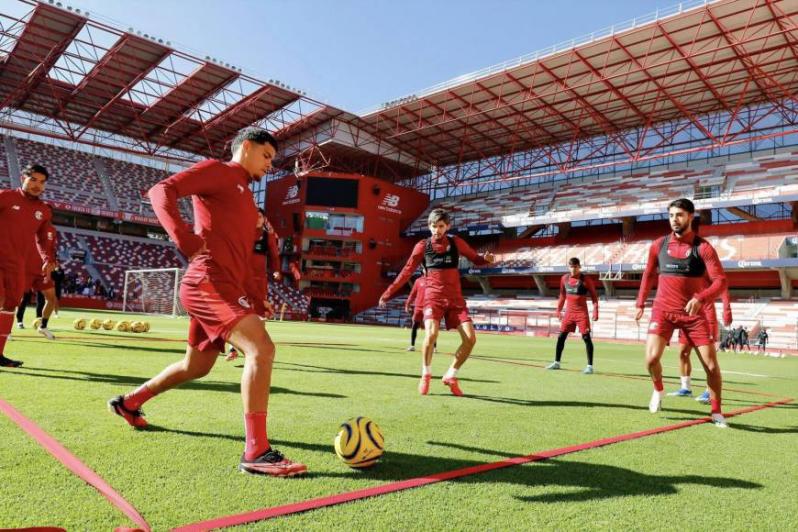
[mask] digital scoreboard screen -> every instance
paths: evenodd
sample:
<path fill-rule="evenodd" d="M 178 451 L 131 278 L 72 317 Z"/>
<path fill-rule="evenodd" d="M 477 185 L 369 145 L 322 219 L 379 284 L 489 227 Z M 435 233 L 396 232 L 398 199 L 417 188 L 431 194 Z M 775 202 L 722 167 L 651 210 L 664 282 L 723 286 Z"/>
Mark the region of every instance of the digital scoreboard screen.
<path fill-rule="evenodd" d="M 315 206 L 333 207 L 358 208 L 358 191 L 359 181 L 355 179 L 341 179 L 321 177 L 308 177 L 307 182 L 306 205 Z"/>

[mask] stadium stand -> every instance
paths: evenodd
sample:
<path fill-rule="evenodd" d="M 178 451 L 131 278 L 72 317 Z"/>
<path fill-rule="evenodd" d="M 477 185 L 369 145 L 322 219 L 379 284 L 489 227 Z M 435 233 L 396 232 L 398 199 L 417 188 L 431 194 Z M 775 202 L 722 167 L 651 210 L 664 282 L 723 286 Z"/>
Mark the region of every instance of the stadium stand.
<path fill-rule="evenodd" d="M 411 316 L 404 310 L 404 306 L 407 296 L 400 296 L 389 301 L 384 309 L 377 306 L 368 309 L 355 315 L 353 318 L 354 323 L 405 326 L 410 326 Z"/>
<path fill-rule="evenodd" d="M 5 149 L 5 138 L 0 134 L 0 188 L 10 188 L 12 185 L 10 177 L 9 170 L 8 161 Z"/>
<path fill-rule="evenodd" d="M 102 158 L 102 162 L 106 170 L 107 175 L 120 209 L 126 212 L 135 213 L 148 216 L 155 216 L 146 198 L 146 191 L 159 181 L 167 177 L 169 173 L 146 166 L 108 158 Z"/>
<path fill-rule="evenodd" d="M 310 302 L 309 298 L 296 288 L 288 284 L 277 282 L 270 282 L 268 286 L 268 296 L 274 307 L 277 312 L 284 303 L 287 308 L 287 312 L 302 316 L 307 316 L 309 310 Z"/>

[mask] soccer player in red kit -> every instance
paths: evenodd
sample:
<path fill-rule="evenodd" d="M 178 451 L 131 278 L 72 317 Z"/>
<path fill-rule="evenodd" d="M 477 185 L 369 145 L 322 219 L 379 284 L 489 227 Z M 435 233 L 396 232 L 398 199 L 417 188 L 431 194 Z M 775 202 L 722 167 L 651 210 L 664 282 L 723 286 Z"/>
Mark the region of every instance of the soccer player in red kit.
<path fill-rule="evenodd" d="M 431 377 L 431 361 L 439 330 L 440 320 L 445 318 L 447 329 L 457 328 L 461 337 L 461 344 L 455 353 L 453 362 L 441 381 L 457 396 L 464 395 L 455 376 L 470 354 L 476 342 L 476 334 L 463 297 L 460 283 L 459 256 L 464 256 L 478 266 L 493 263 L 493 254 L 478 255 L 462 238 L 446 234 L 452 225 L 448 213 L 442 209 L 433 209 L 429 215 L 428 224 L 432 236 L 417 243 L 414 248 L 409 259 L 397 278 L 384 292 L 378 302 L 383 308 L 386 303 L 411 277 L 418 266 L 422 265 L 426 282 L 424 300 L 425 337 L 423 347 L 422 377 L 419 386 L 419 392 L 423 395 L 428 394 Z"/>
<path fill-rule="evenodd" d="M 677 391 L 669 393 L 668 396 L 687 397 L 692 396 L 691 383 L 691 377 L 692 367 L 690 356 L 695 347 L 686 336 L 681 329 L 679 333 L 680 381 L 680 387 Z M 707 321 L 713 342 L 719 341 L 719 325 L 715 308 L 714 301 L 707 301 L 700 311 Z M 721 294 L 721 298 L 723 306 L 723 322 L 726 327 L 730 326 L 733 320 L 728 291 L 724 290 Z M 695 400 L 708 404 L 709 402 L 709 391 L 708 389 Z M 703 361 L 702 360 L 699 354 L 699 361 Z"/>
<path fill-rule="evenodd" d="M 593 321 L 598 320 L 598 298 L 593 280 L 581 274 L 581 264 L 578 258 L 574 257 L 569 260 L 569 273 L 562 276 L 560 283 L 560 294 L 556 311 L 561 323 L 560 330 L 556 346 L 555 361 L 548 365 L 547 369 L 555 370 L 560 369 L 561 358 L 567 336 L 578 328 L 586 347 L 587 359 L 587 365 L 583 371 L 584 374 L 593 374 L 593 356 L 594 348 L 591 337 L 591 328 L 586 299 L 590 296 L 593 306 Z M 562 312 L 564 304 L 566 308 L 564 317 Z"/>
<path fill-rule="evenodd" d="M 232 142 L 232 160 L 225 163 L 214 160 L 203 161 L 156 184 L 148 193 L 158 219 L 179 249 L 191 261 L 180 285 L 180 299 L 190 318 L 187 350 L 184 359 L 173 364 L 132 392 L 109 400 L 109 409 L 137 429 L 148 425 L 140 409 L 147 400 L 185 382 L 205 376 L 212 368 L 225 343 L 229 342 L 246 355 L 241 384 L 246 440 L 245 450 L 238 468 L 247 473 L 277 476 L 291 476 L 307 472 L 304 465 L 289 460 L 270 446 L 267 436 L 267 408 L 275 348 L 260 319 L 272 309 L 258 288 L 251 269 L 254 235 L 258 213 L 249 185 L 254 180 L 258 180 L 270 169 L 277 147 L 277 141 L 264 129 L 249 127 L 238 132 Z M 192 196 L 195 223 L 193 232 L 181 218 L 178 208 L 178 198 Z"/>
<path fill-rule="evenodd" d="M 637 300 L 637 310 L 635 318 L 638 322 L 643 316 L 645 303 L 658 271 L 658 286 L 649 326 L 646 347 L 646 362 L 655 388 L 648 409 L 653 413 L 660 411 L 663 394 L 661 356 L 675 328 L 681 329 L 687 338 L 697 349 L 707 373 L 707 380 L 710 391 L 712 420 L 718 427 L 727 427 L 726 422 L 721 412 L 721 398 L 722 378 L 717 359 L 714 342 L 706 318 L 700 311 L 706 303 L 715 300 L 726 288 L 726 277 L 716 251 L 708 242 L 696 235 L 691 226 L 695 210 L 693 203 L 688 198 L 672 201 L 668 208 L 669 220 L 672 231 L 669 235 L 659 238 L 652 243 Z M 709 279 L 710 284 L 706 287 L 705 276 Z"/>
<path fill-rule="evenodd" d="M 420 276 L 415 281 L 405 304 L 405 311 L 410 313 L 410 307 L 413 307 L 412 315 L 411 334 L 411 343 L 406 351 L 414 351 L 418 328 L 422 327 L 424 322 L 423 313 L 424 295 L 426 280 L 425 276 Z"/>
<path fill-rule="evenodd" d="M 268 269 L 274 270 L 273 275 L 275 280 L 280 281 L 282 278 L 277 237 L 273 227 L 265 217 L 265 212 L 262 208 L 258 208 L 258 215 L 255 233 L 256 237 L 252 257 L 252 268 L 254 280 L 257 291 L 264 299 L 268 297 Z M 238 353 L 235 347 L 231 346 L 225 360 L 230 361 L 237 359 Z"/>
<path fill-rule="evenodd" d="M 49 319 L 56 307 L 57 301 L 54 281 L 49 273 L 45 275 L 43 271 L 43 264 L 35 244 L 29 248 L 26 264 L 26 271 L 25 292 L 17 308 L 16 316 L 18 327 L 23 328 L 24 312 L 31 292 L 37 294 L 41 293 L 45 302 L 43 307 L 37 306 L 37 316 L 42 319 L 36 331 L 50 340 L 55 340 L 55 336 L 48 328 Z M 47 254 L 54 257 L 56 248 L 56 231 L 51 225 L 47 230 L 46 240 L 48 248 Z"/>
<path fill-rule="evenodd" d="M 22 171 L 22 185 L 18 190 L 0 190 L 0 247 L 4 250 L 0 255 L 0 367 L 20 367 L 22 362 L 5 357 L 4 352 L 5 345 L 12 328 L 14 317 L 14 311 L 26 288 L 26 263 L 29 253 L 29 249 L 34 243 L 34 237 L 42 261 L 41 274 L 48 276 L 54 267 L 53 246 L 47 238 L 55 238 L 51 223 L 52 215 L 50 207 L 39 199 L 45 188 L 48 172 L 42 165 L 28 165 Z"/>

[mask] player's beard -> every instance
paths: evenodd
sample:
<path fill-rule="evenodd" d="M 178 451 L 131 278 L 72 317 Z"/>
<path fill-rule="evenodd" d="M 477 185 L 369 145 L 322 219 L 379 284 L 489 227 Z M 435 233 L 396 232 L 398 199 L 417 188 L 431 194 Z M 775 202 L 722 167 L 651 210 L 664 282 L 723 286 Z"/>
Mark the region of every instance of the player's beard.
<path fill-rule="evenodd" d="M 674 233 L 678 235 L 682 235 L 687 229 L 689 225 L 685 224 L 686 225 L 681 225 L 674 228 L 672 227 Z"/>

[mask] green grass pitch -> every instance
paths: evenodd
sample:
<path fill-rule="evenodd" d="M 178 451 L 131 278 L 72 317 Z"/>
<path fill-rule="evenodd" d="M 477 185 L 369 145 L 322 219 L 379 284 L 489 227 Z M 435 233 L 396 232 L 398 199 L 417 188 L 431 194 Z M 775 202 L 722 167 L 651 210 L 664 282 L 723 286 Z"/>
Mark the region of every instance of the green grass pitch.
<path fill-rule="evenodd" d="M 26 362 L 22 369 L 0 369 L 0 396 L 54 437 L 131 502 L 157 531 L 193 522 L 330 495 L 681 422 L 708 414 L 708 407 L 689 399 L 666 397 L 661 414 L 649 414 L 650 382 L 607 375 L 613 373 L 646 378 L 641 346 L 596 342 L 595 375 L 581 375 L 585 348 L 577 335 L 570 338 L 563 357 L 565 371 L 553 372 L 539 368 L 553 357 L 554 340 L 480 334 L 474 354 L 458 375 L 467 397 L 454 398 L 440 382 L 459 337 L 443 332 L 433 364 L 434 377 L 429 397 L 416 392 L 421 354 L 405 352 L 410 331 L 393 328 L 274 322 L 267 325 L 277 349 L 269 416 L 269 440 L 289 457 L 306 463 L 311 473 L 302 479 L 273 479 L 240 474 L 236 468 L 244 443 L 239 385 L 241 362 L 219 361 L 209 376 L 153 399 L 143 408 L 154 430 L 136 432 L 105 410 L 107 398 L 130 390 L 183 355 L 186 319 L 155 318 L 148 334 L 72 330 L 74 317 L 115 317 L 119 314 L 64 311 L 50 326 L 59 338 L 51 343 L 30 330 L 15 330 L 6 355 Z M 788 530 L 798 522 L 798 404 L 793 403 L 732 418 L 727 431 L 705 424 L 561 457 L 239 527 L 243 530 L 330 530 L 344 525 L 353 530 L 678 530 Z M 60 526 L 70 530 L 107 530 L 132 524 L 102 496 L 61 465 L 6 417 L 0 414 L 0 488 L 0 527 Z M 774 358 L 719 354 L 727 391 L 723 405 L 726 411 L 773 400 L 756 392 L 791 398 L 798 392 L 798 357 Z M 362 414 L 379 423 L 386 437 L 386 455 L 376 467 L 365 471 L 350 470 L 334 455 L 332 443 L 340 422 Z M 668 392 L 678 387 L 676 350 L 670 349 L 663 358 Z M 705 384 L 700 364 L 694 363 L 694 394 Z M 530 366 L 499 363 L 497 359 L 521 362 Z"/>

